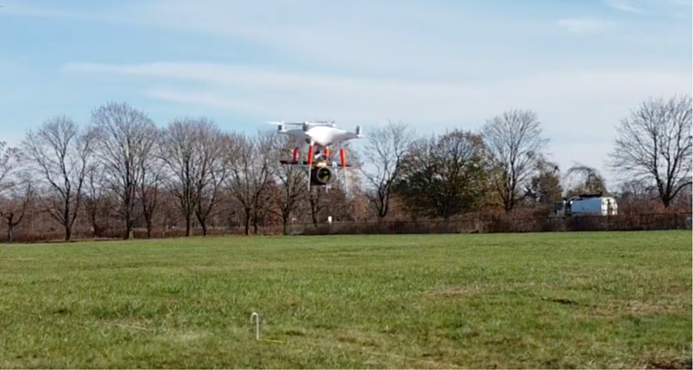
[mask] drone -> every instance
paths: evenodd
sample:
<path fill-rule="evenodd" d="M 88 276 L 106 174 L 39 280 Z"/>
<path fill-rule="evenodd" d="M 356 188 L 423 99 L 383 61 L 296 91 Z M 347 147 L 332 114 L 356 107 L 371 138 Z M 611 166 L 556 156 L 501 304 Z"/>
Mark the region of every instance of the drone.
<path fill-rule="evenodd" d="M 333 168 L 339 168 L 346 182 L 346 174 L 345 169 L 353 166 L 346 162 L 346 156 L 343 148 L 339 148 L 339 164 L 332 159 L 330 148 L 334 146 L 341 146 L 341 144 L 350 140 L 362 138 L 360 126 L 356 126 L 355 131 L 351 132 L 337 128 L 334 121 L 279 122 L 267 122 L 278 126 L 278 133 L 290 136 L 308 144 L 308 149 L 306 159 L 301 161 L 301 152 L 299 147 L 294 148 L 292 160 L 280 160 L 281 164 L 303 167 L 307 169 L 310 180 L 308 184 L 308 190 L 313 186 L 329 186 L 335 178 Z M 286 127 L 299 127 L 288 129 Z"/>

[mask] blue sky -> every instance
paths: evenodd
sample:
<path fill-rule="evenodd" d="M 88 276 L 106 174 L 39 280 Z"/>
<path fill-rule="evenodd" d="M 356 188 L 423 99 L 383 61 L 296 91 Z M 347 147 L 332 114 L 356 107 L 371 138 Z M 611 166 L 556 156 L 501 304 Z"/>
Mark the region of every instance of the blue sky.
<path fill-rule="evenodd" d="M 691 92 L 691 1 L 681 0 L 483 0 L 137 0 L 0 0 L 0 139 L 17 144 L 27 128 L 37 126 L 53 115 L 68 114 L 81 123 L 87 123 L 91 109 L 108 101 L 126 102 L 149 113 L 160 126 L 182 115 L 206 115 L 229 130 L 256 130 L 269 120 L 333 119 L 350 130 L 359 123 L 365 132 L 392 119 L 408 122 L 422 135 L 457 127 L 474 130 L 495 115 L 512 108 L 535 109 L 551 141 L 550 154 L 565 169 L 575 161 L 596 167 L 610 177 L 602 165 L 615 135 L 614 125 L 645 98 Z"/>

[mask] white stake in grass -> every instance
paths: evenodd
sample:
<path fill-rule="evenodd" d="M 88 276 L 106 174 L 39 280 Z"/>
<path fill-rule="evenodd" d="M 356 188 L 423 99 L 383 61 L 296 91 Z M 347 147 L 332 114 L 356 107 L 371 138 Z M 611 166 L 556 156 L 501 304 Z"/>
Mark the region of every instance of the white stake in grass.
<path fill-rule="evenodd" d="M 252 324 L 255 317 L 256 331 L 256 340 L 260 341 L 259 340 L 260 322 L 260 320 L 259 315 L 255 312 L 254 311 L 251 315 L 251 324 Z"/>

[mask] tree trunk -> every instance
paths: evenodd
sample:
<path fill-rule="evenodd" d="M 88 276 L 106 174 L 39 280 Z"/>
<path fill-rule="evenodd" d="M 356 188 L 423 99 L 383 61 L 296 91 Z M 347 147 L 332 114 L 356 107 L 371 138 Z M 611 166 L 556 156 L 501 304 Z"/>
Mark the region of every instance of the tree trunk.
<path fill-rule="evenodd" d="M 147 207 L 143 207 L 143 213 L 145 220 L 147 232 L 147 237 L 149 240 L 152 236 L 153 228 L 153 213 L 151 209 L 147 209 Z"/>
<path fill-rule="evenodd" d="M 285 221 L 284 220 L 283 227 L 283 235 L 289 235 L 289 227 L 287 222 Z"/>
<path fill-rule="evenodd" d="M 6 226 L 8 226 L 7 235 L 7 241 L 10 242 L 14 242 L 13 231 L 14 226 L 12 222 L 11 222 Z"/>
<path fill-rule="evenodd" d="M 207 235 L 207 229 L 206 220 L 199 220 L 201 228 L 202 228 L 202 235 L 205 236 Z"/>
<path fill-rule="evenodd" d="M 290 215 L 284 215 L 282 216 L 283 226 L 283 235 L 288 235 L 289 233 L 289 221 Z"/>
<path fill-rule="evenodd" d="M 98 226 L 96 220 L 96 213 L 95 211 L 91 211 L 89 212 L 89 216 L 92 226 L 93 232 L 93 236 L 94 238 L 98 238 L 99 237 Z"/>
<path fill-rule="evenodd" d="M 246 209 L 245 212 L 245 235 L 249 235 L 250 219 L 250 211 Z"/>
<path fill-rule="evenodd" d="M 132 239 L 133 237 L 133 222 L 129 219 L 129 215 L 128 213 L 128 218 L 126 221 L 126 227 L 124 239 L 127 240 Z"/>
<path fill-rule="evenodd" d="M 318 225 L 317 210 L 317 202 L 316 200 L 314 204 L 312 200 L 311 201 L 311 217 L 314 225 L 316 226 Z"/>
<path fill-rule="evenodd" d="M 65 241 L 70 241 L 71 239 L 72 231 L 72 227 L 69 225 L 65 225 Z"/>
<path fill-rule="evenodd" d="M 72 222 L 70 222 L 70 204 L 69 199 L 64 202 L 65 207 L 63 211 L 63 216 L 65 231 L 65 241 L 70 241 L 72 233 Z"/>
<path fill-rule="evenodd" d="M 666 195 L 660 198 L 662 198 L 663 205 L 666 211 L 667 209 L 668 211 L 671 201 L 670 197 L 667 195 Z"/>
<path fill-rule="evenodd" d="M 125 220 L 125 232 L 124 239 L 127 240 L 131 238 L 132 224 L 132 219 L 131 210 L 129 207 L 129 202 L 127 198 L 126 198 L 124 206 L 125 208 L 124 216 Z"/>
<path fill-rule="evenodd" d="M 191 215 L 190 213 L 186 213 L 185 217 L 186 227 L 186 232 L 185 236 L 187 237 L 191 236 Z"/>
<path fill-rule="evenodd" d="M 389 210 L 389 200 L 386 194 L 379 194 L 379 204 L 376 204 L 377 211 L 378 215 L 378 222 L 382 222 L 387 215 Z"/>

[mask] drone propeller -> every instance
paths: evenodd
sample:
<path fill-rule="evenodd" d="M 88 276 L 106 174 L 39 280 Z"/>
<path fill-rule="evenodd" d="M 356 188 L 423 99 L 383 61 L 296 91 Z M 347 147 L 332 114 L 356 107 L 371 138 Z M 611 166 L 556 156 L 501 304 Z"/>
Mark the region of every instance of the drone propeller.
<path fill-rule="evenodd" d="M 299 126 L 304 124 L 301 122 L 294 122 L 276 121 L 270 121 L 266 122 L 269 124 L 280 125 L 286 125 Z"/>
<path fill-rule="evenodd" d="M 268 124 L 271 124 L 283 126 L 302 126 L 306 131 L 308 127 L 315 126 L 322 126 L 335 127 L 335 121 L 314 121 L 296 122 L 274 121 L 269 121 Z"/>

